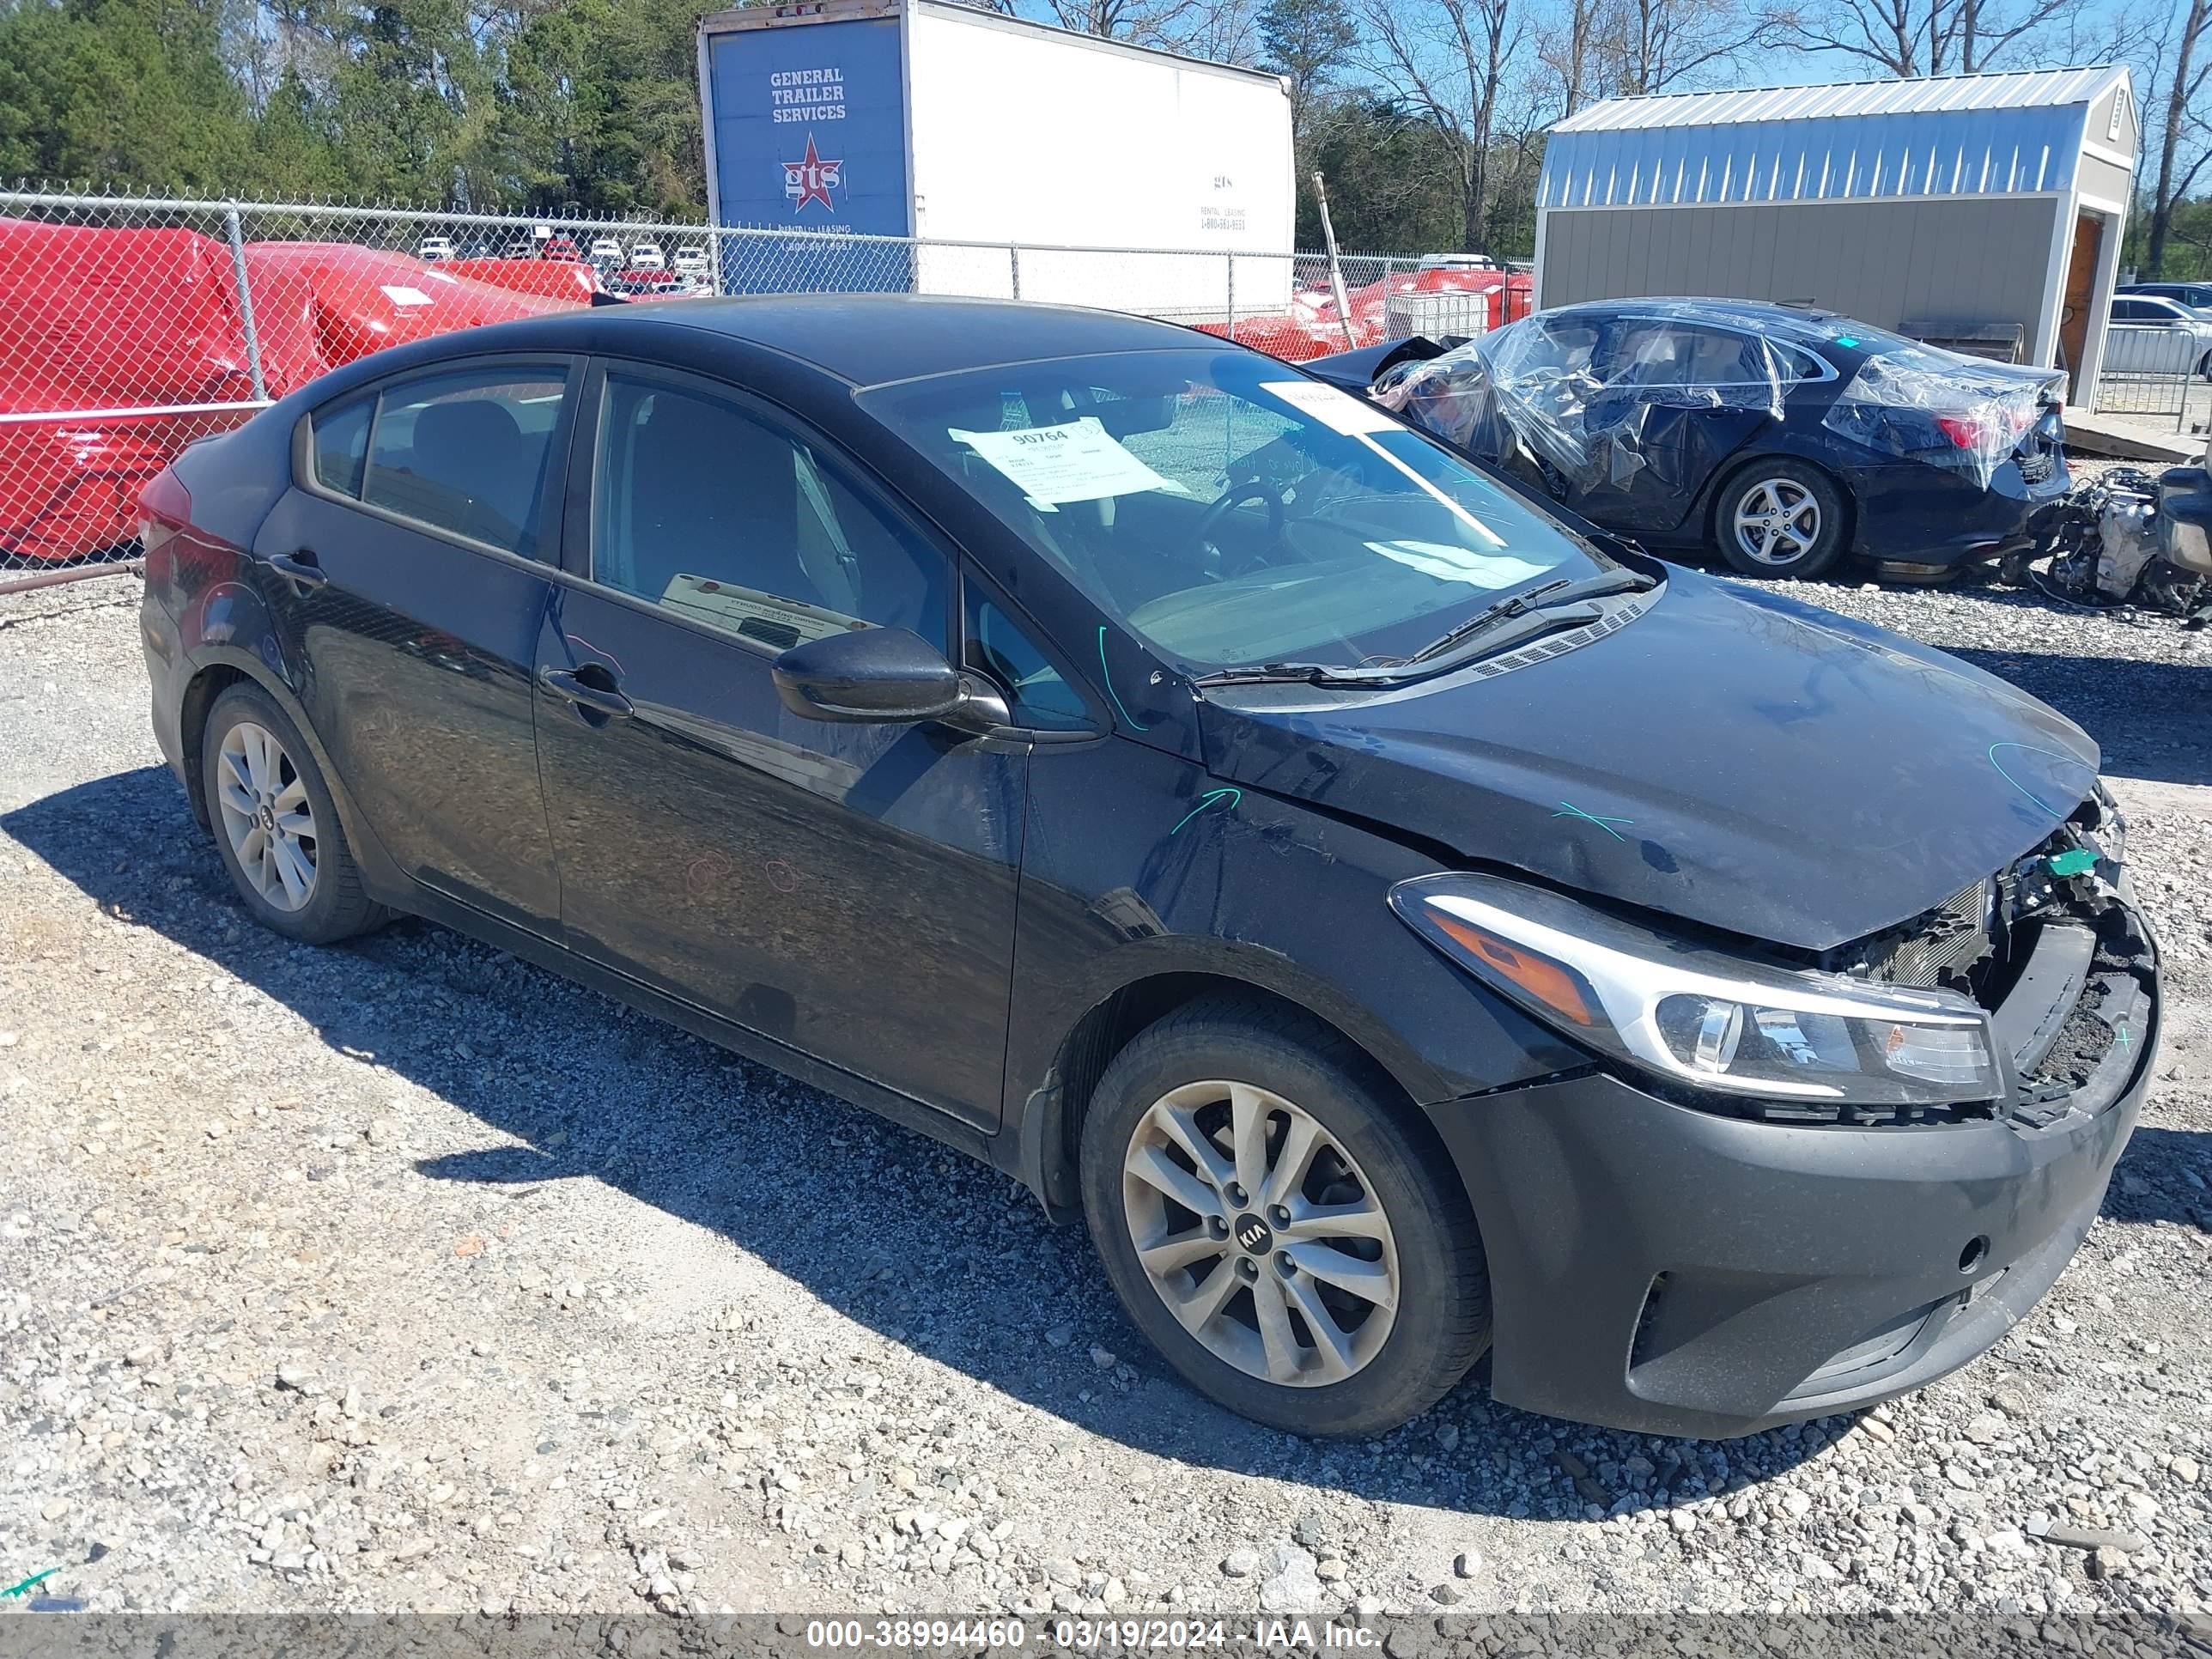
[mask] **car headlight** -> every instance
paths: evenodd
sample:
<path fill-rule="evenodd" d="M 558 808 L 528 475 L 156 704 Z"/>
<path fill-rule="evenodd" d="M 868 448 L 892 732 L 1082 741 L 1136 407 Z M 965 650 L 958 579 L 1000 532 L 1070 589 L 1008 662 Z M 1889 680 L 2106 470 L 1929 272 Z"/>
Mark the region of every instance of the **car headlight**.
<path fill-rule="evenodd" d="M 1457 872 L 1407 879 L 1390 890 L 1391 908 L 1423 937 L 1498 993 L 1576 1041 L 1635 1066 L 1696 1088 L 1754 1096 L 1883 1105 L 1957 1103 L 1995 1098 L 2005 1089 L 1984 1012 L 1954 991 L 1916 989 L 1762 963 L 1686 942 L 1590 908 L 1557 893 L 1497 877 Z"/>

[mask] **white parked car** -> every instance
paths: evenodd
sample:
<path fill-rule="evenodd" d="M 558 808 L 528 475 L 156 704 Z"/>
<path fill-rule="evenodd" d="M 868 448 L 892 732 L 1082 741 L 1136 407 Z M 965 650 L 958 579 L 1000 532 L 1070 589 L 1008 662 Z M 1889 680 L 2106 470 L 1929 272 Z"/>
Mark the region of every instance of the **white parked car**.
<path fill-rule="evenodd" d="M 661 270 L 665 268 L 665 258 L 661 246 L 656 242 L 645 241 L 634 244 L 629 252 L 629 268 L 638 270 Z"/>
<path fill-rule="evenodd" d="M 683 281 L 687 292 L 703 293 L 711 289 L 709 261 L 704 249 L 688 246 L 678 248 L 672 255 L 672 271 Z"/>
<path fill-rule="evenodd" d="M 2112 304 L 2103 361 L 2104 371 L 2150 374 L 2193 373 L 2212 380 L 2212 319 L 2176 300 L 2140 294 L 2117 295 Z"/>
<path fill-rule="evenodd" d="M 424 236 L 418 244 L 418 258 L 428 264 L 451 260 L 456 257 L 456 247 L 451 238 L 441 235 Z"/>
<path fill-rule="evenodd" d="M 623 252 L 620 242 L 612 237 L 598 237 L 589 243 L 588 258 L 593 264 L 608 264 L 618 266 L 623 263 Z"/>

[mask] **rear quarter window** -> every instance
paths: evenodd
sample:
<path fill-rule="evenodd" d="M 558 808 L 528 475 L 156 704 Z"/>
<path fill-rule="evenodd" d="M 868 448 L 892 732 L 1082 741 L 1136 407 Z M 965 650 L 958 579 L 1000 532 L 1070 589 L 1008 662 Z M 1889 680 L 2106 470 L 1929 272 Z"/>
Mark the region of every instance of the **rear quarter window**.
<path fill-rule="evenodd" d="M 376 402 L 373 394 L 316 414 L 312 421 L 312 468 L 316 483 L 327 490 L 357 500 L 361 497 L 370 425 Z"/>

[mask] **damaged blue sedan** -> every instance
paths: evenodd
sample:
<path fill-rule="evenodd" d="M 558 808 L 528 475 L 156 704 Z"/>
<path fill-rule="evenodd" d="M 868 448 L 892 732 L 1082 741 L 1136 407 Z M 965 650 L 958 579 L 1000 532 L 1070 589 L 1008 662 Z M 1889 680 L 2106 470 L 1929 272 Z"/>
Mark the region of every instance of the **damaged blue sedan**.
<path fill-rule="evenodd" d="M 1375 398 L 1541 501 L 1662 551 L 1717 550 L 1732 568 L 1751 577 L 1814 579 L 1856 557 L 1902 579 L 1937 580 L 1966 565 L 2026 553 L 2071 486 L 2063 452 L 2064 373 L 1965 356 L 1826 313 L 1751 301 L 1646 299 L 1588 302 L 1546 310 L 1452 347 L 1415 339 L 1320 359 L 1308 371 Z"/>

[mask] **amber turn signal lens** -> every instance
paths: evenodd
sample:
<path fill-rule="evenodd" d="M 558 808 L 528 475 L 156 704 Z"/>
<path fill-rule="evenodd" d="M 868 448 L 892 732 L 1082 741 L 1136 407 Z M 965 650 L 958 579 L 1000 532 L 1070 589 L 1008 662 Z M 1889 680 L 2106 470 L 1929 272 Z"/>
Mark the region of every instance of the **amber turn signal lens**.
<path fill-rule="evenodd" d="M 1573 975 L 1553 962 L 1516 946 L 1458 918 L 1432 908 L 1431 914 L 1435 925 L 1463 948 L 1547 1006 L 1574 1024 L 1587 1027 L 1593 1025 L 1594 1019 Z"/>

